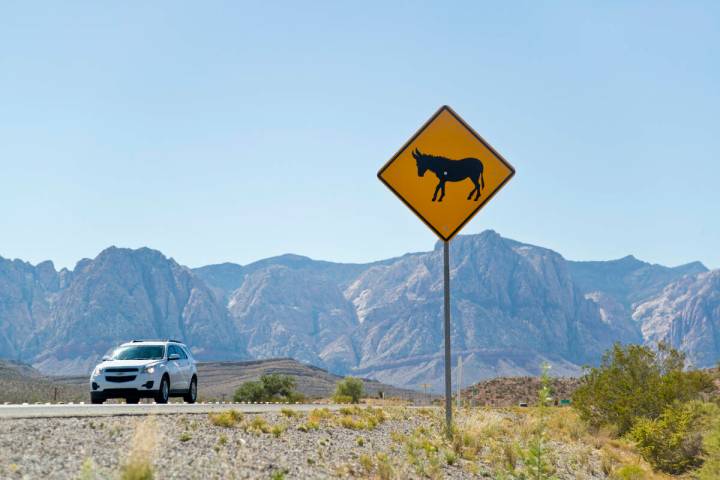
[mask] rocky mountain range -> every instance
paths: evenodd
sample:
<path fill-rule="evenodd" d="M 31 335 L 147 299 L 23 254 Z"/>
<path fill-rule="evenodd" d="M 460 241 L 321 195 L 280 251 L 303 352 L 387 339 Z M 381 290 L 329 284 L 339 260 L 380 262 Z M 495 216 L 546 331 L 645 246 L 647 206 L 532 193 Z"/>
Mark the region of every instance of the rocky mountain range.
<path fill-rule="evenodd" d="M 289 357 L 339 373 L 370 377 L 399 386 L 417 388 L 420 383 L 442 384 L 442 253 L 440 244 L 433 250 L 367 264 L 341 264 L 288 255 L 266 259 L 244 266 L 228 263 L 189 269 L 149 248 L 134 250 L 110 247 L 93 259 L 81 260 L 73 270 L 56 270 L 50 261 L 34 265 L 18 260 L 0 259 L 0 358 L 30 362 L 44 373 L 85 374 L 102 354 L 118 342 L 133 338 L 182 338 L 201 360 L 229 360 Z M 582 365 L 596 363 L 603 351 L 616 341 L 654 344 L 662 339 L 684 350 L 695 366 L 713 366 L 720 357 L 720 271 L 708 271 L 699 261 L 674 268 L 648 264 L 630 256 L 614 261 L 570 262 L 554 251 L 504 238 L 490 230 L 480 234 L 456 237 L 451 246 L 452 341 L 455 358 L 462 357 L 464 386 L 487 377 L 536 374 L 542 362 L 550 362 L 556 375 L 578 375 Z"/>

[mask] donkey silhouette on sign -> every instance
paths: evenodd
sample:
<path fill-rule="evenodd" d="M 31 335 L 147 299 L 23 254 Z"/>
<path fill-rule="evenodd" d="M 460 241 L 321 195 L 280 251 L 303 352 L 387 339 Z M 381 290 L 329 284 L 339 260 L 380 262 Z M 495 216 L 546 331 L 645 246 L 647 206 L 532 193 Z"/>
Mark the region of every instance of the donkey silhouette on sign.
<path fill-rule="evenodd" d="M 478 201 L 481 191 L 484 187 L 483 168 L 483 164 L 479 159 L 470 157 L 458 160 L 454 160 L 439 156 L 422 153 L 416 148 L 412 154 L 416 161 L 419 177 L 423 177 L 427 170 L 431 171 L 438 177 L 439 182 L 435 189 L 432 201 L 436 201 L 441 202 L 445 195 L 445 185 L 446 181 L 455 182 L 461 181 L 468 178 L 473 182 L 474 186 L 473 190 L 467 195 L 467 201 L 475 194 L 474 201 Z M 437 198 L 439 191 L 442 194 Z"/>

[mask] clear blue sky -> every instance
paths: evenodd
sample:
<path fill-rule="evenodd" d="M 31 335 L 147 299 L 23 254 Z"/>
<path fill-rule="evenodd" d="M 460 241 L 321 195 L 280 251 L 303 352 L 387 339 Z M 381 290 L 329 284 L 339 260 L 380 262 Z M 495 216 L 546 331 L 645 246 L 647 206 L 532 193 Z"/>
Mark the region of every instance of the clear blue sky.
<path fill-rule="evenodd" d="M 47 258 L 70 268 L 82 257 L 92 257 L 109 245 L 156 248 L 190 267 L 225 261 L 244 263 L 288 251 L 334 261 L 367 261 L 432 248 L 435 238 L 376 178 L 376 171 L 441 104 L 449 104 L 516 166 L 517 176 L 463 231 L 473 234 L 489 227 L 508 237 L 553 248 L 571 259 L 610 259 L 632 254 L 649 261 L 672 265 L 699 259 L 711 267 L 720 267 L 720 55 L 720 9 L 717 2 L 555 2 L 436 2 L 45 2 L 2 2 L 0 14 L 0 256 L 38 262 Z"/>

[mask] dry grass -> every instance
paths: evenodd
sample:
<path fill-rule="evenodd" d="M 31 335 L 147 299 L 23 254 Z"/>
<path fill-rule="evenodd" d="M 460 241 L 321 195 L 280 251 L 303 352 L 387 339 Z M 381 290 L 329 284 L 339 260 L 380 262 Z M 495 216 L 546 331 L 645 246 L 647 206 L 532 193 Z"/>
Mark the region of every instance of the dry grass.
<path fill-rule="evenodd" d="M 313 430 L 316 430 L 320 428 L 320 424 L 316 421 L 308 420 L 308 421 L 298 426 L 297 428 L 299 431 L 306 432 Z"/>
<path fill-rule="evenodd" d="M 370 407 L 364 408 L 354 406 L 352 407 L 344 407 L 339 410 L 340 415 L 337 419 L 337 423 L 345 428 L 356 430 L 372 430 L 382 423 L 386 421 L 388 417 L 383 409 Z"/>
<path fill-rule="evenodd" d="M 266 435 L 265 439 L 284 443 L 290 438 L 297 438 L 297 432 L 285 433 L 288 428 L 309 432 L 320 428 L 329 434 L 348 428 L 342 435 L 351 435 L 358 455 L 337 466 L 342 476 L 379 479 L 432 478 L 452 477 L 451 472 L 462 470 L 469 475 L 499 479 L 530 478 L 527 464 L 530 446 L 541 434 L 546 450 L 544 458 L 550 466 L 550 474 L 564 480 L 589 480 L 593 478 L 607 478 L 613 480 L 668 480 L 675 478 L 653 472 L 641 458 L 631 443 L 617 438 L 611 431 L 591 431 L 571 408 L 547 408 L 544 423 L 539 420 L 538 408 L 477 408 L 455 411 L 454 418 L 456 422 L 451 440 L 444 435 L 444 414 L 443 409 L 375 408 L 348 406 L 339 411 L 317 409 L 304 416 L 282 414 L 275 416 L 249 415 L 245 416 L 230 410 L 209 415 L 209 421 L 222 428 L 214 428 L 215 440 L 208 448 L 221 458 L 231 452 L 231 439 L 242 432 L 223 429 L 234 426 L 254 435 Z M 122 437 L 133 449 L 111 476 L 123 480 L 146 480 L 160 474 L 153 471 L 153 455 L 162 449 L 156 447 L 158 425 L 152 416 L 143 421 L 133 422 L 135 431 L 131 442 Z M 197 430 L 204 420 L 192 420 L 188 417 L 181 421 L 181 429 L 167 439 L 172 443 L 186 441 L 191 445 L 201 443 L 202 435 Z M 328 450 L 332 436 L 316 435 L 306 437 L 314 442 L 320 437 L 317 454 L 307 458 L 308 465 L 324 464 L 330 461 Z M 392 441 L 388 444 L 376 441 L 375 434 L 365 433 L 384 423 L 389 422 L 383 429 Z M 78 473 L 82 479 L 99 478 L 89 458 Z M 90 428 L 103 428 L 112 437 L 115 426 L 103 420 L 94 420 Z M 413 423 L 390 423 L 392 419 L 404 421 L 413 418 Z M 404 425 L 403 429 L 393 430 L 394 425 Z M 206 422 L 204 428 L 213 428 Z M 0 478 L 6 472 L 0 469 Z"/>
<path fill-rule="evenodd" d="M 550 474 L 562 478 L 583 480 L 600 476 L 618 480 L 668 480 L 672 478 L 655 472 L 641 458 L 631 443 L 617 439 L 610 431 L 590 431 L 571 408 L 548 408 L 544 424 L 540 420 L 537 408 L 511 408 L 462 409 L 455 412 L 455 425 L 451 441 L 443 435 L 444 415 L 442 409 L 415 409 L 412 413 L 426 418 L 427 423 L 407 435 L 397 432 L 391 432 L 391 438 L 400 459 L 392 465 L 393 478 L 402 478 L 397 472 L 428 478 L 440 478 L 444 475 L 443 465 L 461 468 L 474 475 L 488 475 L 494 478 L 524 478 L 529 474 L 525 463 L 531 443 L 540 436 L 544 439 L 545 459 L 550 466 Z M 378 476 L 374 459 L 368 456 L 361 467 L 371 476 Z M 403 415 L 395 411 L 390 416 Z"/>
<path fill-rule="evenodd" d="M 373 456 L 366 454 L 361 454 L 358 461 L 361 467 L 362 473 L 363 473 L 362 478 L 369 478 L 383 480 L 406 478 L 404 475 L 400 475 L 400 473 L 391 461 L 389 456 L 384 453 L 378 453 Z"/>
<path fill-rule="evenodd" d="M 293 418 L 298 417 L 302 415 L 301 412 L 299 412 L 290 408 L 282 408 L 281 410 L 281 414 L 286 417 L 291 418 Z"/>
<path fill-rule="evenodd" d="M 86 458 L 82 463 L 80 472 L 77 478 L 79 480 L 93 480 L 96 478 L 95 467 L 94 463 L 91 458 Z"/>
<path fill-rule="evenodd" d="M 157 430 L 157 422 L 153 416 L 149 416 L 136 424 L 135 430 L 131 444 L 131 450 L 126 460 L 122 465 L 120 471 L 120 480 L 152 480 L 154 477 L 154 471 L 152 462 L 157 442 L 156 432 Z"/>
<path fill-rule="evenodd" d="M 229 428 L 233 427 L 240 423 L 244 417 L 243 414 L 235 410 L 229 410 L 223 412 L 213 413 L 209 413 L 208 416 L 210 420 L 213 425 L 218 426 Z"/>
<path fill-rule="evenodd" d="M 308 420 L 314 422 L 320 422 L 331 417 L 332 415 L 331 411 L 327 408 L 321 408 L 317 409 L 312 409 L 308 416 Z"/>
<path fill-rule="evenodd" d="M 243 424 L 243 427 L 246 432 L 256 434 L 267 433 L 271 433 L 271 427 L 267 421 L 264 417 L 258 415 L 253 417 L 250 421 Z"/>

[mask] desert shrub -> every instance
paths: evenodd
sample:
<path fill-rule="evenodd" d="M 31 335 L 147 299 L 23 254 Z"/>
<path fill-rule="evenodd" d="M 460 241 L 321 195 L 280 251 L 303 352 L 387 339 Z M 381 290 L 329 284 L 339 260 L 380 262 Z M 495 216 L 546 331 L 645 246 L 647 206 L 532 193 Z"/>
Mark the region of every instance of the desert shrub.
<path fill-rule="evenodd" d="M 360 464 L 367 473 L 371 473 L 374 467 L 374 463 L 372 459 L 369 455 L 365 454 L 361 454 L 359 458 L 359 462 Z"/>
<path fill-rule="evenodd" d="M 342 407 L 339 409 L 339 413 L 343 415 L 354 415 L 362 413 L 362 409 L 358 406 L 354 406 L 346 407 Z"/>
<path fill-rule="evenodd" d="M 213 425 L 225 427 L 229 428 L 234 426 L 241 421 L 243 417 L 242 413 L 235 410 L 229 410 L 224 412 L 210 413 L 208 415 L 210 420 Z"/>
<path fill-rule="evenodd" d="M 302 393 L 297 391 L 293 391 L 289 393 L 285 399 L 288 403 L 304 403 L 306 400 L 306 396 Z"/>
<path fill-rule="evenodd" d="M 320 425 L 318 421 L 314 420 L 309 420 L 303 424 L 297 426 L 298 431 L 307 432 L 312 430 L 316 430 L 320 428 Z"/>
<path fill-rule="evenodd" d="M 282 408 L 281 410 L 281 414 L 286 417 L 291 418 L 297 417 L 301 415 L 300 412 L 298 412 L 289 408 Z"/>
<path fill-rule="evenodd" d="M 349 404 L 354 403 L 352 397 L 345 395 L 340 395 L 334 394 L 336 395 L 333 395 L 332 399 L 335 403 L 342 404 Z"/>
<path fill-rule="evenodd" d="M 271 433 L 271 426 L 267 423 L 266 419 L 260 416 L 254 416 L 252 420 L 245 425 L 245 431 L 247 432 L 259 434 L 260 433 Z"/>
<path fill-rule="evenodd" d="M 360 419 L 355 418 L 351 416 L 342 416 L 339 421 L 340 425 L 346 428 L 354 430 L 360 430 L 365 428 L 366 424 Z"/>
<path fill-rule="evenodd" d="M 296 402 L 304 400 L 304 395 L 295 391 L 296 383 L 294 378 L 288 375 L 276 374 L 262 375 L 259 381 L 252 381 L 244 382 L 234 393 L 234 401 L 239 402 L 267 402 L 271 401 L 282 402 Z"/>
<path fill-rule="evenodd" d="M 600 366 L 587 370 L 573 396 L 573 404 L 582 418 L 592 426 L 614 425 L 621 436 L 629 431 L 638 418 L 656 419 L 666 407 L 676 401 L 686 401 L 697 398 L 701 392 L 712 390 L 712 376 L 702 371 L 684 371 L 685 359 L 683 354 L 665 344 L 659 343 L 657 351 L 645 346 L 635 345 L 624 346 L 617 344 L 604 354 Z"/>
<path fill-rule="evenodd" d="M 283 425 L 277 424 L 275 426 L 274 424 L 270 430 L 270 432 L 275 438 L 279 438 L 286 429 L 287 427 Z"/>
<path fill-rule="evenodd" d="M 334 400 L 339 403 L 359 403 L 360 400 L 364 393 L 364 384 L 361 379 L 352 377 L 346 377 L 337 383 L 335 393 L 333 397 Z M 349 398 L 351 402 L 342 402 L 339 400 L 346 400 Z"/>
<path fill-rule="evenodd" d="M 380 480 L 389 480 L 396 476 L 395 472 L 388 455 L 384 453 L 376 453 L 376 463 L 377 475 Z"/>
<path fill-rule="evenodd" d="M 718 407 L 713 404 L 698 402 L 675 403 L 665 409 L 657 419 L 639 418 L 627 436 L 636 441 L 638 451 L 654 468 L 670 474 L 681 474 L 699 466 L 702 462 L 702 454 L 703 432 L 707 429 L 707 425 L 719 416 Z"/>
<path fill-rule="evenodd" d="M 234 392 L 234 402 L 259 402 L 264 401 L 265 395 L 265 391 L 262 382 L 258 381 L 249 381 L 244 383 Z"/>
<path fill-rule="evenodd" d="M 260 380 L 263 386 L 265 393 L 268 398 L 273 398 L 277 397 L 284 398 L 288 398 L 294 391 L 296 384 L 296 382 L 294 378 L 288 375 L 276 374 L 270 374 L 266 375 L 262 375 Z"/>
<path fill-rule="evenodd" d="M 337 420 L 338 424 L 346 428 L 356 430 L 373 430 L 387 419 L 387 416 L 383 410 L 379 408 L 367 408 L 363 409 L 358 407 L 346 407 L 339 410 L 342 416 Z"/>
<path fill-rule="evenodd" d="M 328 408 L 318 408 L 311 410 L 308 416 L 309 420 L 312 421 L 318 422 L 324 419 L 331 418 L 332 414 Z"/>

